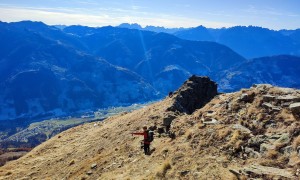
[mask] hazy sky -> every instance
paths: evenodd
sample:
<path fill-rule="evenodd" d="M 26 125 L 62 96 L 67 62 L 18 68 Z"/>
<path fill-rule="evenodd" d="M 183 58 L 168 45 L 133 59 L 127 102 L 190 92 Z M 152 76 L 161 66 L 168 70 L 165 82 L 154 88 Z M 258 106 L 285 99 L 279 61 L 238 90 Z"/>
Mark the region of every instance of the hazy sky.
<path fill-rule="evenodd" d="M 275 29 L 293 29 L 300 28 L 300 0 L 106 0 L 108 1 L 100 0 L 0 0 L 0 21 L 11 22 L 25 20 L 42 21 L 49 25 L 57 24 L 72 25 L 77 24 L 89 26 L 94 26 L 117 25 L 121 23 L 137 23 L 143 26 L 149 25 L 171 27 L 193 27 L 201 25 L 208 27 L 227 27 L 239 25 L 249 25 L 260 26 Z"/>

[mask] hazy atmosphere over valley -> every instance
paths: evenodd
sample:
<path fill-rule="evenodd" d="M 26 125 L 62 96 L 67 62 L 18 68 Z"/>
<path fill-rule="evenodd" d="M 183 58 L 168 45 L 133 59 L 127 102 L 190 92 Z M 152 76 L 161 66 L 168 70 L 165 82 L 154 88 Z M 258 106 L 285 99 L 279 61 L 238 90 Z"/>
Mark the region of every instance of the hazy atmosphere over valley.
<path fill-rule="evenodd" d="M 169 179 L 298 179 L 300 175 L 300 53 L 300 2 L 296 0 L 230 0 L 226 1 L 182 0 L 149 1 L 143 0 L 118 0 L 112 1 L 78 0 L 65 1 L 53 0 L 38 1 L 2 0 L 0 4 L 0 179 Z M 144 150 L 139 148 L 141 139 Z M 143 131 L 145 125 L 149 130 Z M 153 135 L 154 140 L 148 140 Z"/>

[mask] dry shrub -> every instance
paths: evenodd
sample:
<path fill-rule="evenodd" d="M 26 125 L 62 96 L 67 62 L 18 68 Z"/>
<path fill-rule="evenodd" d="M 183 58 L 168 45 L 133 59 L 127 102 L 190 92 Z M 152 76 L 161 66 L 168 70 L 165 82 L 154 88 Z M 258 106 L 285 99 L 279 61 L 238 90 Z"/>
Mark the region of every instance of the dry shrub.
<path fill-rule="evenodd" d="M 236 151 L 240 150 L 241 148 L 244 143 L 244 141 L 240 140 L 238 140 L 238 142 L 237 140 L 233 146 Z"/>
<path fill-rule="evenodd" d="M 300 147 L 300 135 L 298 136 L 294 139 L 294 140 L 292 144 L 293 149 L 296 150 L 299 145 Z"/>
<path fill-rule="evenodd" d="M 156 174 L 157 177 L 164 178 L 168 170 L 171 169 L 171 165 L 169 161 L 165 161 L 159 170 Z"/>

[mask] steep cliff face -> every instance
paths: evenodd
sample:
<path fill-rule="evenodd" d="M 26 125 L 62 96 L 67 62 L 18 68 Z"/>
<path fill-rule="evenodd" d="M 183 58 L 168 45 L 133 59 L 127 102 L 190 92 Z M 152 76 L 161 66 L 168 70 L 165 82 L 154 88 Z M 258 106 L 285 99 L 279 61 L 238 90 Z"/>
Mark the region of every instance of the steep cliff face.
<path fill-rule="evenodd" d="M 16 179 L 20 178 L 37 179 L 142 179 L 194 179 L 228 179 L 257 178 L 272 179 L 276 178 L 285 179 L 299 179 L 300 160 L 299 155 L 300 142 L 299 119 L 300 105 L 300 90 L 275 87 L 268 85 L 256 85 L 248 89 L 244 89 L 238 92 L 217 95 L 203 107 L 189 114 L 176 111 L 170 111 L 169 107 L 173 106 L 176 101 L 176 96 L 168 97 L 161 101 L 130 113 L 124 113 L 100 122 L 85 124 L 68 130 L 59 134 L 34 149 L 22 158 L 11 162 L 0 168 L 0 179 Z M 145 156 L 140 148 L 141 137 L 132 136 L 131 132 L 139 131 L 143 125 L 152 126 L 156 125 L 155 139 L 151 145 L 151 155 Z M 164 133 L 163 121 L 170 117 L 172 113 L 171 132 Z"/>

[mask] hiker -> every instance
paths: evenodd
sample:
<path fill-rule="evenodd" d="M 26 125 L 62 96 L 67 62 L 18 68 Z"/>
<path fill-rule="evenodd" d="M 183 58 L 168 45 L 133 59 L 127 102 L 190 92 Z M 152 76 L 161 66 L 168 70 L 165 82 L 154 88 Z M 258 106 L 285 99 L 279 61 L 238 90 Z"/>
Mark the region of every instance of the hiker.
<path fill-rule="evenodd" d="M 153 140 L 153 131 L 149 131 L 147 128 L 147 126 L 143 126 L 143 132 L 136 132 L 131 134 L 134 135 L 143 135 L 144 137 L 143 144 L 144 142 L 143 146 L 145 155 L 150 155 L 150 144 Z"/>

